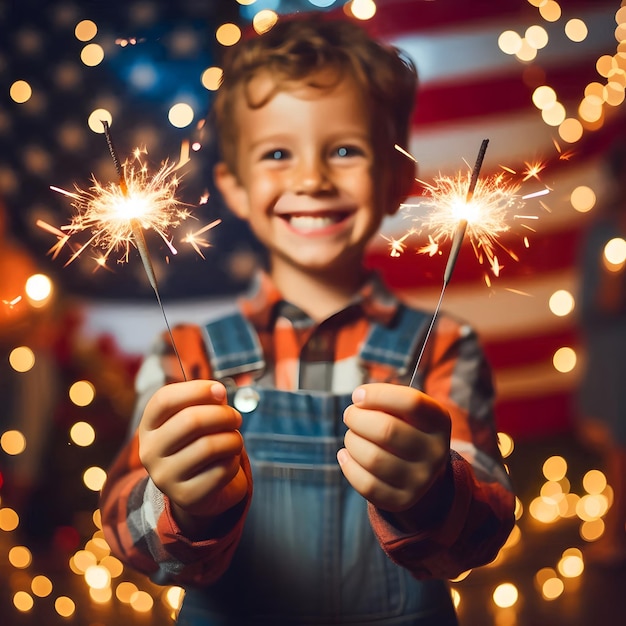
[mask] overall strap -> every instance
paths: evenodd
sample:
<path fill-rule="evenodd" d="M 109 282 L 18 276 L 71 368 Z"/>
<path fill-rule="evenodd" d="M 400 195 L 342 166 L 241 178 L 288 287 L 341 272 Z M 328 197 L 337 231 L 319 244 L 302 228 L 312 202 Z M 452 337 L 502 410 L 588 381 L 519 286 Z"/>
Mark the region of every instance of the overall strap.
<path fill-rule="evenodd" d="M 219 379 L 227 378 L 240 374 L 264 369 L 265 363 L 263 353 L 257 333 L 251 324 L 238 309 L 206 324 L 203 329 L 208 352 L 210 358 L 214 376 Z"/>
<path fill-rule="evenodd" d="M 414 309 L 402 304 L 399 308 L 396 316 L 391 324 L 387 325 L 374 323 L 360 353 L 359 357 L 363 366 L 370 369 L 377 366 L 381 366 L 400 377 L 406 376 L 415 362 L 418 350 L 424 338 L 430 319 L 429 313 Z"/>

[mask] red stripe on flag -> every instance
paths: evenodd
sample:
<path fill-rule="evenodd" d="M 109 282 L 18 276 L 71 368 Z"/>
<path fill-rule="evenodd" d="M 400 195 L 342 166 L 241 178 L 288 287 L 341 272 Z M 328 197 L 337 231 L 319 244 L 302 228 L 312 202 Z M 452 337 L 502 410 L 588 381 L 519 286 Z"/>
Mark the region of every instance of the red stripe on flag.
<path fill-rule="evenodd" d="M 524 440 L 531 440 L 535 438 L 568 433 L 573 430 L 575 421 L 575 398 L 572 392 L 557 392 L 552 394 L 540 396 L 529 395 L 525 398 L 504 401 L 496 403 L 495 411 L 496 415 L 496 424 L 499 431 L 507 433 L 519 441 Z"/>
<path fill-rule="evenodd" d="M 558 328 L 549 333 L 542 333 L 493 341 L 484 341 L 484 350 L 493 369 L 504 369 L 510 367 L 521 367 L 541 363 L 550 363 L 555 351 L 564 346 L 573 347 L 576 351 L 582 341 L 576 327 Z"/>

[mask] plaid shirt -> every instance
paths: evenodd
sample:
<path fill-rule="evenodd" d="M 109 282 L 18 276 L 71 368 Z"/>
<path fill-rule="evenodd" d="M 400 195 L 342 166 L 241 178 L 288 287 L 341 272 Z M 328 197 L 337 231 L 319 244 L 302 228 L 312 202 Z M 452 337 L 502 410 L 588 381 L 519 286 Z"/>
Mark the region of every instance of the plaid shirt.
<path fill-rule="evenodd" d="M 514 499 L 498 448 L 492 411 L 493 397 L 491 374 L 472 330 L 450 317 L 441 314 L 430 337 L 422 389 L 449 411 L 452 423 L 451 455 L 447 471 L 412 510 L 392 515 L 369 505 L 370 521 L 382 547 L 391 559 L 408 569 L 417 577 L 450 578 L 493 559 L 513 527 Z M 266 274 L 260 274 L 253 293 L 239 302 L 241 311 L 254 325 L 265 353 L 266 371 L 254 375 L 256 383 L 285 390 L 312 389 L 349 393 L 356 385 L 370 381 L 400 382 L 396 373 L 380 365 L 370 366 L 364 374 L 356 356 L 373 323 L 390 324 L 401 302 L 375 279 L 371 280 L 346 308 L 318 324 L 285 300 Z M 249 493 L 240 506 L 236 507 L 215 537 L 196 542 L 184 536 L 173 518 L 168 498 L 155 487 L 139 459 L 137 434 L 133 435 L 111 467 L 100 501 L 105 534 L 114 554 L 135 568 L 162 581 L 196 585 L 213 583 L 225 571 L 237 546 L 252 493 L 252 480 L 246 455 L 241 462 L 249 478 Z M 162 336 L 144 362 L 136 380 L 138 399 L 135 426 L 148 399 L 161 385 L 181 379 L 180 368 L 167 337 Z M 212 378 L 201 328 L 194 326 L 175 327 L 175 341 L 189 379 Z M 235 381 L 240 385 L 252 383 L 253 374 L 243 374 Z"/>

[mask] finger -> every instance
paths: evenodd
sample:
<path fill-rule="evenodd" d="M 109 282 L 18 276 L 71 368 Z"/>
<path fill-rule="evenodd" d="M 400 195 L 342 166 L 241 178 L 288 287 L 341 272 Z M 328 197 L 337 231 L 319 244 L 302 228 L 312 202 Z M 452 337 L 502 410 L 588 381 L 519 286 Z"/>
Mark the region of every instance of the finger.
<path fill-rule="evenodd" d="M 421 457 L 425 443 L 425 435 L 411 424 L 382 412 L 373 410 L 366 410 L 352 405 L 344 412 L 344 422 L 351 431 L 392 453 L 408 461 L 417 460 Z"/>
<path fill-rule="evenodd" d="M 391 486 L 400 487 L 406 482 L 408 463 L 372 442 L 359 436 L 352 431 L 347 431 L 344 440 L 345 446 L 350 455 L 351 459 L 370 474 Z"/>
<path fill-rule="evenodd" d="M 369 472 L 354 460 L 346 448 L 341 448 L 336 455 L 343 474 L 357 492 L 374 505 L 389 511 L 397 511 L 404 510 L 412 504 L 409 493 L 398 489 L 380 480 Z"/>
<path fill-rule="evenodd" d="M 386 383 L 371 383 L 359 386 L 353 393 L 352 400 L 357 407 L 373 410 L 377 410 L 394 415 L 424 432 L 431 432 L 449 426 L 450 419 L 447 411 L 428 395 L 420 391 L 404 385 L 393 385 Z"/>
<path fill-rule="evenodd" d="M 160 429 L 147 432 L 147 436 L 157 436 L 159 441 L 163 442 L 161 452 L 162 456 L 167 456 L 187 446 L 197 439 L 221 433 L 235 432 L 241 425 L 242 421 L 240 413 L 230 406 L 222 406 L 203 405 L 201 406 L 193 406 L 184 408 L 161 425 Z"/>
<path fill-rule="evenodd" d="M 235 467 L 225 469 L 224 474 L 220 478 L 220 486 L 215 490 L 206 487 L 214 477 L 216 468 L 211 468 L 180 485 L 180 489 L 176 500 L 177 504 L 185 509 L 187 513 L 208 516 L 218 515 L 229 509 L 241 501 L 247 492 L 248 486 L 247 478 L 241 466 L 237 463 Z"/>
<path fill-rule="evenodd" d="M 222 405 L 226 403 L 226 390 L 222 384 L 216 381 L 197 380 L 178 383 L 173 383 L 160 388 L 149 400 L 144 411 L 143 426 L 148 429 L 153 429 L 157 428 L 171 417 L 186 407 L 195 405 L 212 404 Z"/>
<path fill-rule="evenodd" d="M 223 433 L 202 438 L 195 441 L 190 445 L 173 454 L 164 456 L 158 456 L 152 452 L 143 458 L 140 448 L 140 458 L 149 471 L 154 482 L 161 488 L 184 481 L 210 467 L 221 462 L 229 462 L 234 458 L 238 458 L 243 448 L 242 439 L 237 431 L 230 433 Z"/>
<path fill-rule="evenodd" d="M 199 438 L 169 457 L 168 460 L 171 465 L 171 471 L 177 476 L 184 480 L 210 466 L 239 456 L 243 449 L 243 440 L 238 430 L 227 433 L 221 433 Z"/>

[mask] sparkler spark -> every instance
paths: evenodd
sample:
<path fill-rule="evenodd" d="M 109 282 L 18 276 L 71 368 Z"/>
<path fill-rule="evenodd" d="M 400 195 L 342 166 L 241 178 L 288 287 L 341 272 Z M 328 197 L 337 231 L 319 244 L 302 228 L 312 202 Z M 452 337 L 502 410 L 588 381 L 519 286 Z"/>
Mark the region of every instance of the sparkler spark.
<path fill-rule="evenodd" d="M 198 237 L 201 235 L 221 223 L 221 219 L 217 219 L 206 225 L 200 229 L 192 233 L 188 233 L 183 239 L 183 242 L 190 244 L 194 249 L 203 259 L 205 258 L 200 249 L 210 247 L 211 244 L 205 239 Z"/>
<path fill-rule="evenodd" d="M 535 178 L 544 167 L 543 163 L 533 163 L 532 168 L 533 175 L 529 176 L 531 166 L 526 162 L 527 168 L 522 176 L 524 180 L 517 181 L 513 176 L 516 172 L 508 167 L 500 166 L 504 171 L 477 179 L 473 193 L 468 197 L 468 189 L 472 181 L 473 173 L 459 172 L 452 176 L 440 175 L 431 183 L 419 180 L 426 192 L 419 202 L 403 205 L 404 209 L 412 211 L 419 208 L 420 216 L 413 219 L 420 224 L 415 230 L 419 232 L 427 231 L 429 243 L 416 251 L 434 256 L 446 242 L 454 239 L 460 223 L 466 223 L 466 232 L 462 235 L 468 238 L 478 263 L 489 266 L 493 275 L 498 276 L 502 266 L 497 259 L 497 251 L 501 250 L 514 260 L 519 260 L 515 252 L 501 243 L 500 236 L 512 230 L 512 223 L 534 233 L 534 228 L 526 223 L 539 219 L 537 215 L 521 213 L 521 209 L 526 205 L 526 200 L 548 194 L 551 190 L 546 187 L 538 191 L 521 195 L 522 183 L 530 178 Z M 526 238 L 524 245 L 528 247 Z M 542 208 L 548 209 L 541 203 Z"/>
<path fill-rule="evenodd" d="M 479 179 L 470 200 L 466 201 L 467 191 L 471 176 L 469 173 L 458 173 L 454 176 L 438 176 L 433 184 L 426 186 L 427 195 L 419 203 L 405 206 L 411 208 L 417 206 L 427 211 L 422 228 L 428 231 L 430 244 L 426 249 L 419 249 L 432 255 L 432 250 L 435 245 L 440 246 L 445 242 L 453 238 L 460 221 L 467 221 L 466 236 L 470 241 L 476 257 L 482 263 L 485 256 L 489 265 L 493 265 L 497 249 L 500 245 L 498 239 L 500 235 L 510 230 L 509 217 L 512 209 L 519 210 L 525 203 L 519 195 L 520 184 L 506 182 L 502 174 L 498 174 Z"/>
<path fill-rule="evenodd" d="M 76 212 L 70 223 L 60 228 L 61 235 L 57 234 L 59 241 L 53 249 L 55 257 L 72 236 L 84 232 L 89 232 L 91 237 L 72 254 L 66 264 L 71 264 L 88 246 L 99 247 L 104 250 L 102 258 L 105 262 L 113 252 L 121 250 L 122 254 L 117 262 L 127 262 L 131 246 L 137 246 L 136 236 L 137 226 L 143 230 L 154 230 L 174 255 L 177 251 L 168 235 L 169 230 L 176 227 L 191 214 L 175 196 L 180 180 L 174 173 L 177 165 L 165 163 L 154 175 L 150 175 L 136 151 L 135 158 L 138 167 L 126 161 L 122 166 L 124 185 L 113 182 L 104 185 L 94 178 L 92 186 L 86 191 L 76 186 L 74 193 L 51 185 L 51 189 L 72 199 Z M 50 231 L 52 227 L 40 222 L 40 226 Z"/>

